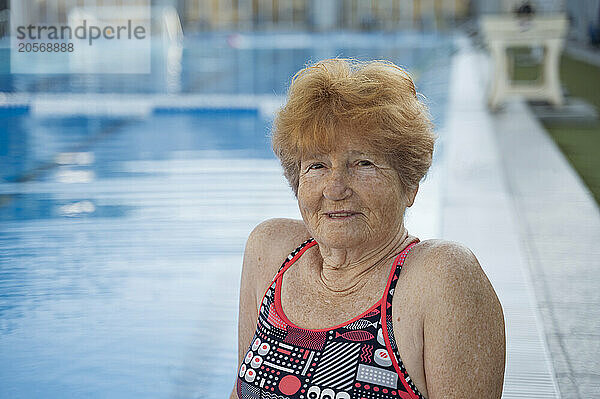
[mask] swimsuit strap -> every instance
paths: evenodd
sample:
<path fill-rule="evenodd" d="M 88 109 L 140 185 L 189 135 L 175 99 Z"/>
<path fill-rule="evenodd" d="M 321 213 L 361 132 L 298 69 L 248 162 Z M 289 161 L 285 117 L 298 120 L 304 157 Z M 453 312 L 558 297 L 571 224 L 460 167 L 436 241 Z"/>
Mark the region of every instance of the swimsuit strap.
<path fill-rule="evenodd" d="M 408 391 L 413 393 L 420 399 L 424 399 L 423 395 L 419 392 L 409 376 L 402 362 L 394 336 L 393 328 L 392 309 L 392 302 L 394 293 L 399 277 L 403 265 L 407 255 L 414 245 L 420 241 L 417 241 L 410 244 L 398 255 L 395 262 L 396 266 L 392 277 L 388 283 L 386 290 L 385 301 L 382 302 L 381 311 L 381 320 L 384 339 L 388 352 L 392 354 L 391 359 L 394 367 L 399 375 L 403 377 L 401 380 L 403 384 Z"/>
<path fill-rule="evenodd" d="M 286 270 L 286 266 L 293 264 L 305 251 L 316 244 L 315 238 L 310 238 L 301 244 L 294 250 L 290 253 L 280 267 L 277 273 L 272 281 L 275 281 L 281 273 L 282 274 Z"/>

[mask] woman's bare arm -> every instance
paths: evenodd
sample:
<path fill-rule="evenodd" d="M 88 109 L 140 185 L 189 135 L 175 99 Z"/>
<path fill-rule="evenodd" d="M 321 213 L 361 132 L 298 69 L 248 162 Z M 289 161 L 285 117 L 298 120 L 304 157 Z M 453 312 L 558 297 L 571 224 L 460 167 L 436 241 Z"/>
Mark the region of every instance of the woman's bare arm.
<path fill-rule="evenodd" d="M 435 249 L 435 254 L 428 263 L 427 270 L 429 293 L 424 321 L 424 351 L 423 356 L 427 390 L 429 399 L 445 399 L 471 397 L 497 399 L 501 398 L 503 383 L 505 360 L 505 329 L 502 308 L 493 288 L 472 252 L 456 243 L 445 242 Z"/>
<path fill-rule="evenodd" d="M 257 303 L 256 287 L 257 281 L 257 271 L 259 268 L 259 249 L 262 232 L 260 224 L 250 235 L 247 241 L 244 254 L 240 284 L 239 310 L 238 321 L 238 360 L 237 365 L 240 365 L 256 328 L 257 316 L 258 312 Z M 229 399 L 237 399 L 235 383 Z M 237 374 L 235 379 L 237 383 Z"/>
<path fill-rule="evenodd" d="M 243 260 L 240 287 L 238 326 L 238 366 L 242 362 L 257 326 L 258 310 L 263 295 L 284 259 L 298 245 L 308 238 L 308 233 L 302 221 L 287 219 L 270 219 L 258 225 L 251 233 L 247 241 Z M 229 399 L 237 399 L 235 384 Z"/>

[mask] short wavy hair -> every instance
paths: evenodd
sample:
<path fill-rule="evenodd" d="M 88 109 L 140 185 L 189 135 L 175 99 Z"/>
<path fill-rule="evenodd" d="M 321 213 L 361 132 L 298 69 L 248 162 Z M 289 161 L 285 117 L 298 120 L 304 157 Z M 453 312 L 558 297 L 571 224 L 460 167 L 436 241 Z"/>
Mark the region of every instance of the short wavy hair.
<path fill-rule="evenodd" d="M 335 58 L 320 61 L 297 72 L 292 79 L 287 95 L 287 103 L 277 112 L 272 129 L 272 146 L 283 167 L 284 174 L 296 196 L 299 184 L 300 162 L 304 154 L 327 153 L 334 149 L 339 140 L 358 139 L 365 143 L 365 147 L 383 156 L 397 172 L 404 190 L 414 190 L 431 166 L 435 137 L 427 106 L 419 100 L 413 81 L 405 70 L 388 61 L 361 62 L 356 60 Z"/>

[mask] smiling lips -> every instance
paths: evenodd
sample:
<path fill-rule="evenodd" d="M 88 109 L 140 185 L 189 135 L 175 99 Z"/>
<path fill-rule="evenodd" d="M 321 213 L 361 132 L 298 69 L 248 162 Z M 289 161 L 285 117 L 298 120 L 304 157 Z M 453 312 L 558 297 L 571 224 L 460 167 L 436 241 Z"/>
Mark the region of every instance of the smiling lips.
<path fill-rule="evenodd" d="M 329 218 L 334 219 L 341 219 L 348 218 L 354 216 L 358 214 L 357 212 L 347 211 L 337 211 L 335 212 L 327 212 L 326 214 Z"/>

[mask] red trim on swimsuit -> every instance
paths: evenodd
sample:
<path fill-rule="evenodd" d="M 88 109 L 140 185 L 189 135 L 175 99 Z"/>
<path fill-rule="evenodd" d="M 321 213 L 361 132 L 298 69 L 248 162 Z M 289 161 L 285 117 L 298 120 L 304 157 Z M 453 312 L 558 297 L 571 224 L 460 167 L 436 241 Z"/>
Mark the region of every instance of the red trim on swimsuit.
<path fill-rule="evenodd" d="M 419 399 L 420 397 L 418 393 L 416 393 L 406 380 L 408 374 L 403 367 L 401 369 L 397 360 L 398 356 L 396 351 L 392 349 L 391 342 L 389 338 L 388 327 L 388 323 L 383 321 L 387 320 L 387 305 L 388 301 L 384 301 L 381 307 L 382 331 L 386 347 L 389 353 L 394 354 L 394 356 L 391 356 L 392 363 L 399 376 L 404 377 L 400 379 L 404 386 L 411 395 L 410 398 Z M 399 254 L 394 263 L 396 265 L 402 267 L 407 253 L 416 243 L 412 243 L 400 254 Z M 391 276 L 388 280 L 384 296 L 389 296 L 390 291 L 393 279 Z M 395 271 L 396 267 L 392 267 L 392 271 Z"/>

